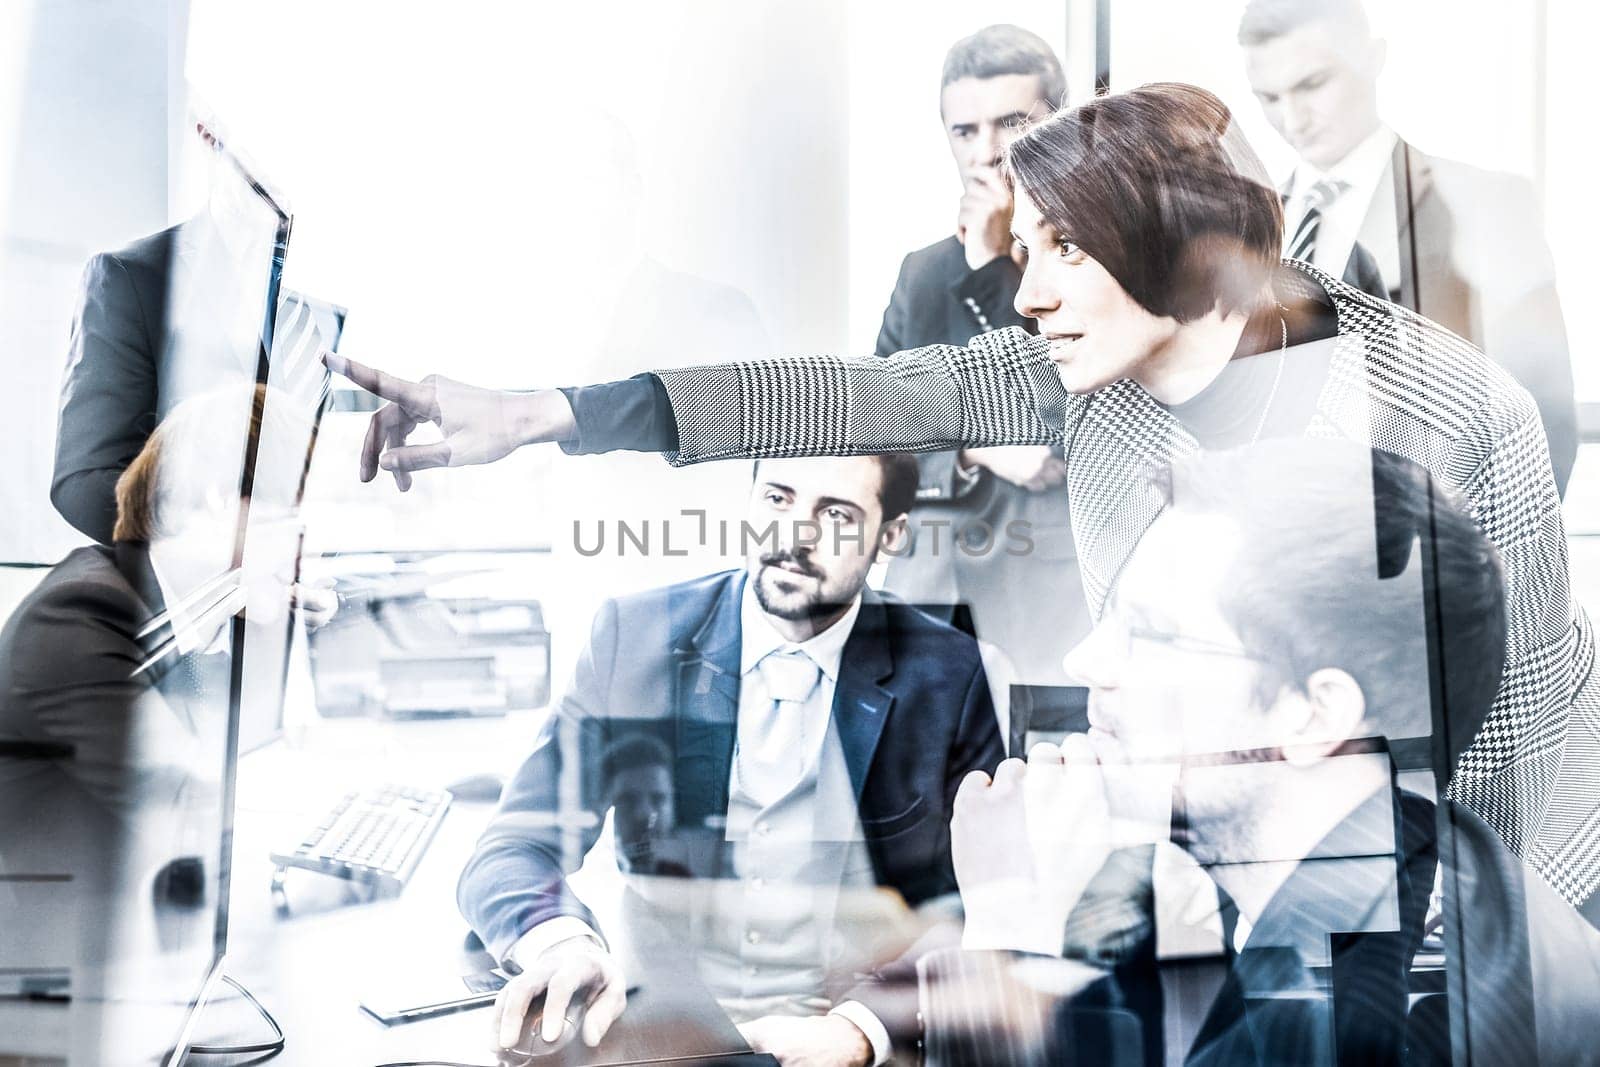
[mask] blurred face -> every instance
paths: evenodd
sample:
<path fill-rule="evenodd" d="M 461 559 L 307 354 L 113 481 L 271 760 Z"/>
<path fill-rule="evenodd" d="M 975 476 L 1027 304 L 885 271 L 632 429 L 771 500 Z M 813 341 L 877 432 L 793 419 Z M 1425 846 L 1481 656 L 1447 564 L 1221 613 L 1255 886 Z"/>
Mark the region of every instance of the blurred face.
<path fill-rule="evenodd" d="M 613 781 L 611 799 L 618 842 L 626 848 L 643 845 L 666 836 L 676 824 L 671 776 L 667 767 L 658 764 L 627 768 L 618 772 Z"/>
<path fill-rule="evenodd" d="M 941 113 L 950 148 L 964 184 L 973 173 L 992 169 L 999 164 L 1008 145 L 1025 130 L 1027 124 L 1048 114 L 1049 104 L 1043 100 L 1040 80 L 1037 75 L 1008 74 L 987 78 L 963 78 L 946 85 L 941 92 Z"/>
<path fill-rule="evenodd" d="M 1322 170 L 1335 165 L 1377 128 L 1376 82 L 1383 63 L 1383 43 L 1370 39 L 1354 39 L 1351 32 L 1324 20 L 1312 23 L 1245 50 L 1246 73 L 1255 94 L 1272 126 L 1307 162 Z"/>
<path fill-rule="evenodd" d="M 1177 332 L 1178 324 L 1173 318 L 1155 316 L 1141 306 L 1099 263 L 1046 221 L 1025 189 L 1019 189 L 1013 216 L 1013 234 L 1027 251 L 1027 265 L 1014 303 L 1018 313 L 1036 320 L 1040 334 L 1050 341 L 1050 357 L 1065 388 L 1071 393 L 1088 393 L 1126 377 L 1138 380 L 1157 366 L 1161 352 Z"/>
<path fill-rule="evenodd" d="M 747 561 L 747 571 L 758 603 L 765 612 L 780 619 L 825 621 L 838 616 L 862 588 L 880 547 L 895 544 L 905 528 L 903 515 L 885 524 L 879 500 L 882 467 L 873 457 L 816 457 L 812 458 L 764 460 L 758 464 L 746 520 L 754 532 L 750 542 L 755 551 Z"/>
<path fill-rule="evenodd" d="M 1276 743 L 1272 718 L 1260 708 L 1256 690 L 1265 666 L 1243 644 L 1221 611 L 1218 599 L 1243 542 L 1239 527 L 1222 519 L 1169 510 L 1151 526 L 1124 568 L 1102 618 L 1091 634 L 1067 655 L 1064 665 L 1079 683 L 1089 687 L 1090 741 L 1103 760 L 1113 763 L 1176 763 L 1190 757 L 1266 747 Z"/>

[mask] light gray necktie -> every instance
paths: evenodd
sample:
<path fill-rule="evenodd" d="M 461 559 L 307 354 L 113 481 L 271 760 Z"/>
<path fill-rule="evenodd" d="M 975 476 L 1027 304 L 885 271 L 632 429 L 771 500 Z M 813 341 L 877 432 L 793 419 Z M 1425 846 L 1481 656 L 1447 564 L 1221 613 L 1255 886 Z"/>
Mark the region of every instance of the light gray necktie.
<path fill-rule="evenodd" d="M 740 724 L 738 768 L 741 787 L 761 804 L 769 803 L 789 792 L 803 776 L 815 745 L 808 736 L 804 706 L 818 685 L 822 672 L 815 662 L 798 648 L 771 652 L 756 665 L 766 689 L 767 707 L 750 721 Z"/>

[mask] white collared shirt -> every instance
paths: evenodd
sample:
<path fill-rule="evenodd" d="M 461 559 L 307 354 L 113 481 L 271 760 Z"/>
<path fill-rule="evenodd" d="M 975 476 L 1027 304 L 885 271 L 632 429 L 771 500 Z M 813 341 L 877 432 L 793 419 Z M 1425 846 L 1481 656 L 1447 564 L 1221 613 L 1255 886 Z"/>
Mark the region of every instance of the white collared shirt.
<path fill-rule="evenodd" d="M 1382 124 L 1338 162 L 1324 172 L 1302 161 L 1291 177 L 1285 211 L 1286 234 L 1293 234 L 1307 209 L 1307 197 L 1314 186 L 1326 179 L 1347 183 L 1349 188 L 1323 208 L 1311 263 L 1337 278 L 1342 276 L 1357 241 L 1374 257 L 1386 288 L 1392 292 L 1400 287 L 1400 264 L 1392 162 L 1397 136 L 1391 128 Z"/>

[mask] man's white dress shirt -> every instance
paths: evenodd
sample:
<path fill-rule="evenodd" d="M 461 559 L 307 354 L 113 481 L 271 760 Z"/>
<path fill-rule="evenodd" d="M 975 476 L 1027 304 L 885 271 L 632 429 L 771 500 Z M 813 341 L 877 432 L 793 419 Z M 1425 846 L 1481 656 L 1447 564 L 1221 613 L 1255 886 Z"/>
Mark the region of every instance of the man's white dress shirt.
<path fill-rule="evenodd" d="M 707 881 L 704 898 L 695 906 L 694 939 L 702 977 L 734 1022 L 770 1015 L 840 1014 L 862 1030 L 874 1050 L 874 1065 L 887 1062 L 892 1046 L 886 1028 L 866 1006 L 850 1000 L 830 1007 L 822 986 L 841 947 L 832 923 L 842 893 L 871 890 L 876 883 L 857 817 L 856 796 L 831 715 L 843 652 L 861 610 L 859 593 L 839 621 L 802 643 L 789 642 L 772 626 L 746 579 L 741 598 L 740 686 L 734 760 L 730 771 L 726 842 L 731 877 Z M 817 669 L 804 700 L 776 706 L 761 664 L 770 656 L 797 653 Z M 508 956 L 522 967 L 558 943 L 580 935 L 605 941 L 583 921 L 567 915 L 534 926 L 514 944 Z M 646 900 L 656 895 L 647 883 L 637 887 Z"/>

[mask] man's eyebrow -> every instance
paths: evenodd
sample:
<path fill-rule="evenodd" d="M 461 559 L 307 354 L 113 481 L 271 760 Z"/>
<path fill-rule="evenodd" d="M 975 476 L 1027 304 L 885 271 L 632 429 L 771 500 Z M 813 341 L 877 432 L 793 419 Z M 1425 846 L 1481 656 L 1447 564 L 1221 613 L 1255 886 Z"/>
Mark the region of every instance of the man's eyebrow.
<path fill-rule="evenodd" d="M 776 489 L 789 495 L 792 496 L 796 493 L 793 488 L 778 482 L 766 479 L 763 483 L 764 487 Z"/>
<path fill-rule="evenodd" d="M 1032 111 L 1014 110 L 1012 112 L 990 119 L 994 124 L 1008 124 L 1028 121 Z"/>
<path fill-rule="evenodd" d="M 1305 75 L 1291 87 L 1289 91 L 1293 91 L 1303 89 L 1308 87 L 1310 83 L 1320 78 L 1325 78 L 1328 73 L 1327 68 L 1319 68 L 1310 72 Z"/>
<path fill-rule="evenodd" d="M 818 508 L 840 505 L 845 506 L 853 509 L 859 512 L 865 513 L 865 509 L 860 505 L 855 502 L 845 498 L 826 496 L 818 498 Z"/>

